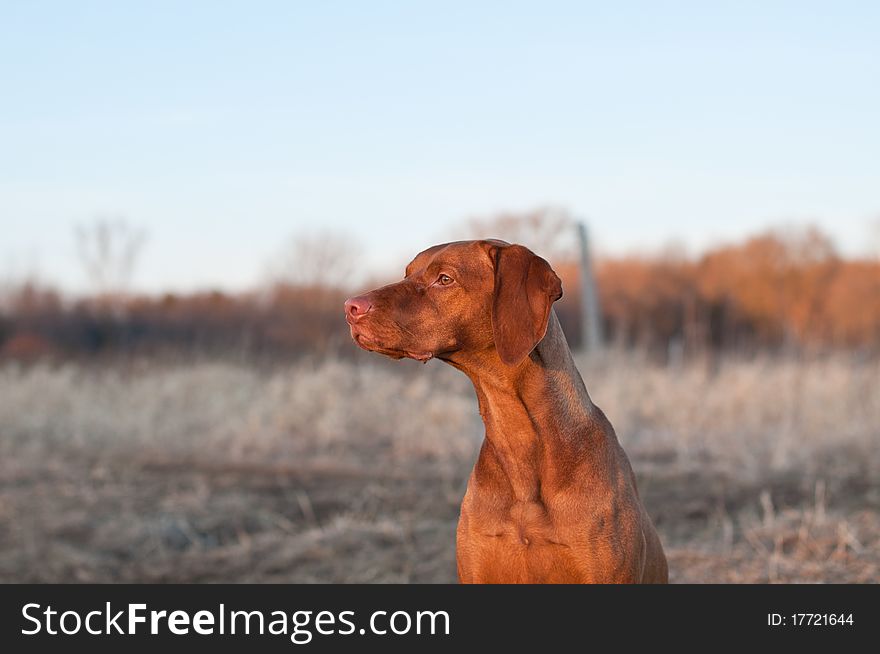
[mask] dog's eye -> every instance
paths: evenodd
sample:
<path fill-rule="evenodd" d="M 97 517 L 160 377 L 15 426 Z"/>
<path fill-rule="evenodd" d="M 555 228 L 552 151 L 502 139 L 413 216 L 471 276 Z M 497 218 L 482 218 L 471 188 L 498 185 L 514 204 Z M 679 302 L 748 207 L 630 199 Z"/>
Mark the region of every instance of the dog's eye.
<path fill-rule="evenodd" d="M 445 274 L 441 274 L 438 279 L 437 282 L 441 285 L 448 285 L 452 283 L 453 279 L 449 276 Z"/>

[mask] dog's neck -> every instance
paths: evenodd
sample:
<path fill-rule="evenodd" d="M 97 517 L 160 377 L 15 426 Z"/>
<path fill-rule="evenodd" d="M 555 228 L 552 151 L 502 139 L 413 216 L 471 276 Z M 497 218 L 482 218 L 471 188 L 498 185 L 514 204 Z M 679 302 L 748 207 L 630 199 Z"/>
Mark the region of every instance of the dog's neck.
<path fill-rule="evenodd" d="M 500 473 L 508 479 L 514 496 L 519 501 L 540 501 L 542 486 L 546 488 L 567 483 L 566 474 L 574 471 L 589 444 L 590 425 L 595 424 L 595 411 L 582 378 L 578 371 L 555 313 L 551 311 L 546 335 L 526 359 L 515 367 L 504 364 L 494 349 L 472 356 L 457 357 L 449 362 L 469 376 L 476 391 L 481 415 L 486 428 L 485 457 L 482 453 L 475 473 L 496 476 Z"/>

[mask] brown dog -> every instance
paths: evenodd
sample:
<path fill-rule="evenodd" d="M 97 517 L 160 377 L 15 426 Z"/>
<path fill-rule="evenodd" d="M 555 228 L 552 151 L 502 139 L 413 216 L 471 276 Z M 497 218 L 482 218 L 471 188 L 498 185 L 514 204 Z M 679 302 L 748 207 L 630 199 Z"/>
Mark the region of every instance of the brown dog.
<path fill-rule="evenodd" d="M 458 577 L 462 583 L 667 583 L 667 564 L 657 533 L 639 498 L 632 469 L 606 416 L 591 401 L 551 305 L 562 296 L 561 282 L 548 263 L 524 247 L 495 240 L 450 242 L 423 251 L 407 266 L 404 280 L 347 300 L 344 306 L 352 337 L 360 347 L 395 358 L 442 359 L 467 374 L 476 390 L 486 435 L 463 500 L 457 534 Z"/>

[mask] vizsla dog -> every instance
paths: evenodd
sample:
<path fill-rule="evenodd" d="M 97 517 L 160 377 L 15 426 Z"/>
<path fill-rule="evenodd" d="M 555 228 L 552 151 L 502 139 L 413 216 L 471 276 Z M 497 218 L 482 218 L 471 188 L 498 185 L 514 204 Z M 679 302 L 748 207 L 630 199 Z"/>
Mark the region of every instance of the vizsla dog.
<path fill-rule="evenodd" d="M 463 500 L 457 531 L 457 566 L 461 583 L 667 583 L 667 564 L 658 535 L 639 498 L 631 466 L 603 412 L 592 403 L 551 305 L 562 296 L 561 282 L 547 262 L 524 247 L 496 240 L 451 242 L 422 251 L 407 267 L 404 280 L 345 301 L 345 315 L 353 338 L 360 347 L 397 359 L 408 357 L 424 362 L 437 357 L 467 374 L 475 387 L 486 435 Z"/>

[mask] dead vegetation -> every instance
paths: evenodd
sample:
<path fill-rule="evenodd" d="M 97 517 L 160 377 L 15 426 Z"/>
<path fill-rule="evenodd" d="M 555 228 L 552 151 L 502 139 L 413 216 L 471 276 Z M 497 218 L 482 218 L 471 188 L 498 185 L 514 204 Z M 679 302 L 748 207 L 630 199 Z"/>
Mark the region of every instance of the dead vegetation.
<path fill-rule="evenodd" d="M 271 368 L 204 361 L 165 365 L 6 364 L 0 368 L 0 581 L 115 581 L 454 582 L 454 534 L 460 497 L 483 433 L 471 387 L 464 377 L 443 365 L 387 364 L 366 354 L 352 362 L 329 360 Z M 611 418 L 640 478 L 640 490 L 663 538 L 674 582 L 877 582 L 880 572 L 880 362 L 841 357 L 806 360 L 759 358 L 747 361 L 694 362 L 675 368 L 658 366 L 632 356 L 616 355 L 580 365 L 593 397 Z"/>

